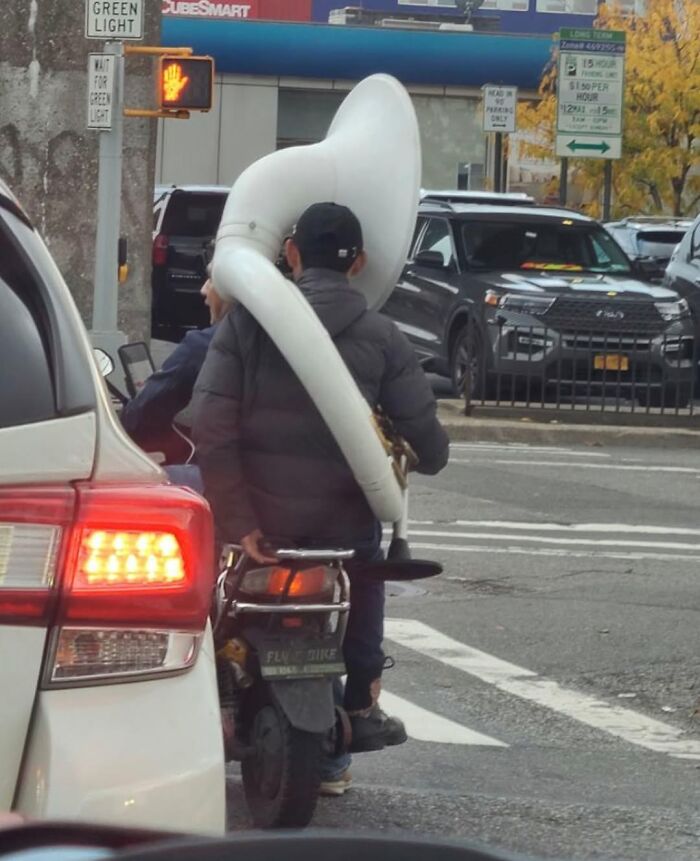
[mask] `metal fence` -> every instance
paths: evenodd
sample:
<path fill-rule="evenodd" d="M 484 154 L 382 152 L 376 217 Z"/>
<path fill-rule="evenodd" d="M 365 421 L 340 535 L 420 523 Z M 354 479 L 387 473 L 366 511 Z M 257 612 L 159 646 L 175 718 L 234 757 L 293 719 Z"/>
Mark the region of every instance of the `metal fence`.
<path fill-rule="evenodd" d="M 697 339 L 689 333 L 656 335 L 622 331 L 556 330 L 543 326 L 521 326 L 498 323 L 485 328 L 485 335 L 471 325 L 464 371 L 464 392 L 468 414 L 476 407 L 503 407 L 574 413 L 610 413 L 646 416 L 690 417 L 700 415 L 700 403 L 695 403 L 696 396 L 700 396 L 697 375 L 699 353 Z"/>

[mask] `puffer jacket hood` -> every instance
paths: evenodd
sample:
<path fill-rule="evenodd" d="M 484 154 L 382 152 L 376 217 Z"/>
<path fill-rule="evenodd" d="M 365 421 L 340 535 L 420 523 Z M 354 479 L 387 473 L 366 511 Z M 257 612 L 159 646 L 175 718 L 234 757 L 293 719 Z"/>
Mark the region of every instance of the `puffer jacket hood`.
<path fill-rule="evenodd" d="M 312 268 L 305 271 L 300 278 L 297 285 L 331 336 L 335 337 L 344 331 L 362 316 L 367 310 L 367 304 L 363 294 L 359 290 L 355 289 L 344 274 L 327 269 Z"/>

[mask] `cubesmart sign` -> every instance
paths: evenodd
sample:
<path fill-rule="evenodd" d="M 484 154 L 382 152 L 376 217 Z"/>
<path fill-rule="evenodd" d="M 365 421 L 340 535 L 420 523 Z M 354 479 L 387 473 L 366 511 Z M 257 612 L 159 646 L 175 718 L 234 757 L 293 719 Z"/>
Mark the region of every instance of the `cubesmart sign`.
<path fill-rule="evenodd" d="M 165 17 L 185 17 L 202 18 L 210 20 L 265 20 L 291 22 L 295 21 L 306 22 L 310 21 L 312 16 L 312 0 L 247 0 L 243 3 L 219 2 L 212 0 L 162 0 L 162 12 Z"/>
<path fill-rule="evenodd" d="M 219 2 L 213 2 L 213 0 L 162 0 L 162 12 L 164 16 L 181 17 L 190 17 L 225 20 L 237 20 L 254 19 L 258 17 L 258 8 L 259 0 L 247 0 L 243 3 Z"/>

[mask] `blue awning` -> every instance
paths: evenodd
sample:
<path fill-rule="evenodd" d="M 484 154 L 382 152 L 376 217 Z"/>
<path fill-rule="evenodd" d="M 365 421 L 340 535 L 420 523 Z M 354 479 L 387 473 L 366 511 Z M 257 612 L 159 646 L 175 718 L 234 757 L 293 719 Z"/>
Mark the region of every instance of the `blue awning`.
<path fill-rule="evenodd" d="M 161 42 L 165 46 L 191 46 L 197 54 L 208 54 L 215 58 L 217 71 L 227 73 L 358 80 L 377 72 L 392 74 L 406 84 L 479 87 L 486 83 L 513 85 L 526 89 L 537 89 L 544 68 L 550 60 L 553 43 L 550 37 L 518 36 L 477 33 L 459 33 L 254 21 L 241 22 L 185 18 L 163 17 Z"/>

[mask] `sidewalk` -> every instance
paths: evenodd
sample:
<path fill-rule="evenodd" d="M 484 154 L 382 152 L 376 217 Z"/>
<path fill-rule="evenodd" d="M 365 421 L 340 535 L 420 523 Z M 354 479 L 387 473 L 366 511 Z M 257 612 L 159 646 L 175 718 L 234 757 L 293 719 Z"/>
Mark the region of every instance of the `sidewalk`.
<path fill-rule="evenodd" d="M 700 448 L 700 430 L 674 427 L 640 427 L 605 424 L 598 425 L 576 423 L 566 424 L 564 414 L 561 420 L 538 420 L 537 415 L 521 419 L 465 416 L 463 402 L 456 400 L 440 400 L 438 414 L 452 441 L 519 443 L 538 445 L 633 446 L 652 448 Z"/>

